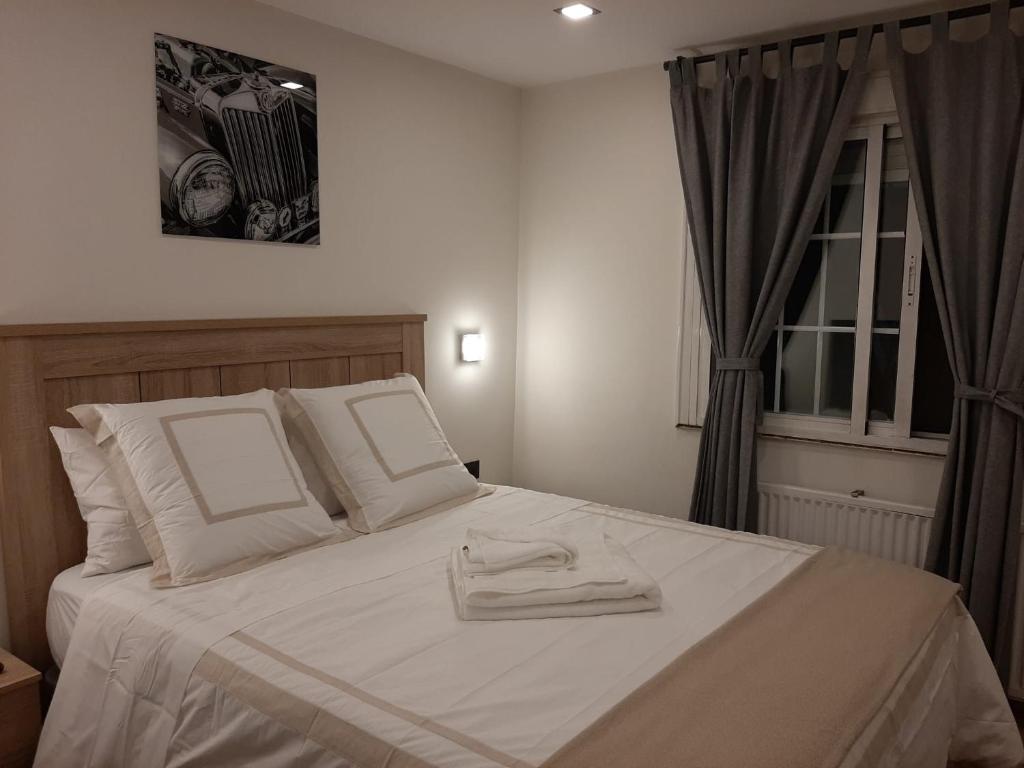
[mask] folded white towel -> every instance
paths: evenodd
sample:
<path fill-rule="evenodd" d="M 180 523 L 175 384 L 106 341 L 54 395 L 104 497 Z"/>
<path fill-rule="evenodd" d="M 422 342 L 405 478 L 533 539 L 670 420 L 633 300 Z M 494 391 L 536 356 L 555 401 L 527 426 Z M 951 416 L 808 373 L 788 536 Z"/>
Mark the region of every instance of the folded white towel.
<path fill-rule="evenodd" d="M 528 568 L 541 569 L 561 569 L 573 567 L 579 554 L 572 538 L 555 529 L 545 528 L 524 528 L 487 530 L 471 528 L 466 532 L 466 542 L 462 549 L 464 556 L 464 570 L 468 573 L 496 573 L 512 569 Z"/>
<path fill-rule="evenodd" d="M 597 598 L 589 591 L 596 586 L 625 585 L 626 579 L 610 551 L 603 531 L 595 530 L 575 535 L 576 563 L 573 569 L 547 570 L 523 568 L 483 574 L 466 572 L 465 553 L 461 552 L 460 567 L 463 574 L 463 590 L 466 604 L 482 607 L 503 607 L 575 602 Z"/>
<path fill-rule="evenodd" d="M 599 532 L 578 537 L 579 558 L 575 569 L 561 572 L 511 571 L 500 574 L 472 575 L 464 572 L 464 559 L 460 550 L 453 550 L 449 565 L 450 581 L 458 615 L 465 620 L 485 620 L 585 616 L 651 610 L 660 606 L 661 589 L 632 559 L 622 545 Z"/>
<path fill-rule="evenodd" d="M 656 597 L 638 596 L 633 598 L 593 600 L 575 603 L 499 608 L 487 608 L 456 604 L 459 618 L 466 621 L 488 621 L 555 618 L 582 617 L 651 611 L 660 608 L 660 594 Z"/>

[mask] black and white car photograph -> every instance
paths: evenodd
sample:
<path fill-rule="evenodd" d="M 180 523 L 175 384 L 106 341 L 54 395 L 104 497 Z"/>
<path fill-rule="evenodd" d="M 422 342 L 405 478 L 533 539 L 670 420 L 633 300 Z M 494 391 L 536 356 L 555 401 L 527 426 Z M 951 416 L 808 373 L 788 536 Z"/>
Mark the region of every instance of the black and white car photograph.
<path fill-rule="evenodd" d="M 162 232 L 167 235 L 210 237 L 319 245 L 319 206 L 316 80 L 314 75 L 176 37 L 156 33 L 154 42 Z"/>

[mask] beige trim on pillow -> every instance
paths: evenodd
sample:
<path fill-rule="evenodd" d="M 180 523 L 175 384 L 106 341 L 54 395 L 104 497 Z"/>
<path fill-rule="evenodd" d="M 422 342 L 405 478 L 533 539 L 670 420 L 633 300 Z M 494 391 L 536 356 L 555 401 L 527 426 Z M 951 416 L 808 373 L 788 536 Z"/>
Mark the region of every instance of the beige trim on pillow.
<path fill-rule="evenodd" d="M 291 392 L 283 389 L 277 393 L 282 405 L 283 418 L 290 420 L 304 440 L 309 451 L 325 478 L 351 520 L 359 520 L 364 528 L 365 522 L 361 513 L 362 506 L 342 476 L 328 449 L 320 431 Z"/>
<path fill-rule="evenodd" d="M 207 524 L 214 524 L 256 514 L 305 506 L 307 501 L 281 439 L 274 428 L 273 422 L 267 410 L 259 408 L 227 408 L 225 409 L 198 411 L 167 415 L 158 419 L 181 474 L 193 495 L 197 506 Z M 221 416 L 231 414 L 243 414 L 262 415 L 265 419 L 294 485 L 297 499 L 254 506 L 214 514 L 208 504 L 190 467 L 171 425 L 175 421 L 192 420 Z"/>
<path fill-rule="evenodd" d="M 273 510 L 299 507 L 306 503 L 293 468 L 285 453 L 279 436 L 267 411 L 259 408 L 239 408 L 176 414 L 158 418 L 180 471 L 195 499 L 197 506 L 208 524 Z M 166 422 L 182 418 L 194 418 L 238 412 L 262 413 L 268 423 L 301 499 L 301 503 L 287 502 L 212 515 L 189 468 L 176 439 Z M 153 516 L 145 502 L 118 441 L 106 425 L 98 409 L 89 405 L 67 409 L 91 435 L 104 455 L 125 498 L 127 508 L 152 559 L 151 584 L 155 587 L 181 586 L 234 574 L 296 552 L 352 538 L 357 534 L 330 537 L 307 547 L 273 555 L 250 558 L 232 563 L 214 572 L 195 577 L 172 579 L 168 560 Z"/>
<path fill-rule="evenodd" d="M 402 389 L 355 396 L 344 401 L 374 460 L 388 479 L 394 482 L 436 469 L 452 466 L 463 466 L 452 450 L 438 424 L 423 400 L 414 389 Z M 396 473 L 388 466 L 365 424 L 353 405 L 365 400 L 396 395 L 412 395 L 423 411 L 439 438 L 446 446 L 451 458 Z M 280 389 L 277 394 L 283 419 L 290 420 L 304 440 L 311 455 L 348 515 L 349 523 L 354 529 L 363 533 L 396 527 L 463 504 L 494 492 L 494 487 L 484 491 L 480 485 L 474 493 L 447 500 L 427 508 L 395 519 L 381 526 L 371 529 L 363 512 L 363 507 L 344 478 L 319 429 L 302 404 L 288 389 Z"/>
<path fill-rule="evenodd" d="M 374 458 L 388 479 L 394 482 L 426 472 L 448 466 L 461 465 L 458 457 L 454 455 L 443 434 L 415 390 L 407 389 L 371 393 L 358 396 L 345 400 L 345 404 L 368 446 Z M 421 409 L 437 435 L 438 439 L 448 447 L 449 459 L 426 464 L 403 471 L 396 474 L 387 463 L 362 418 L 354 406 L 363 401 L 404 395 L 411 396 Z"/>
<path fill-rule="evenodd" d="M 126 506 L 134 523 L 153 562 L 152 579 L 169 579 L 170 574 L 169 565 L 151 513 L 144 501 L 118 442 L 116 438 L 106 425 L 98 409 L 92 405 L 80 405 L 67 409 L 85 430 L 90 433 L 107 460 L 117 484 L 125 497 Z"/>
<path fill-rule="evenodd" d="M 330 545 L 346 542 L 361 536 L 360 532 L 352 530 L 338 529 L 335 534 L 303 546 L 263 555 L 258 555 L 233 561 L 216 570 L 203 573 L 197 576 L 179 576 L 172 579 L 169 574 L 157 578 L 155 571 L 151 579 L 151 585 L 156 588 L 180 587 L 214 580 L 233 575 L 288 557 Z"/>
<path fill-rule="evenodd" d="M 125 497 L 126 505 L 153 563 L 152 580 L 169 578 L 170 571 L 165 552 L 152 514 L 146 505 L 134 477 L 131 472 L 117 439 L 111 433 L 99 446 L 114 474 L 115 478 Z"/>

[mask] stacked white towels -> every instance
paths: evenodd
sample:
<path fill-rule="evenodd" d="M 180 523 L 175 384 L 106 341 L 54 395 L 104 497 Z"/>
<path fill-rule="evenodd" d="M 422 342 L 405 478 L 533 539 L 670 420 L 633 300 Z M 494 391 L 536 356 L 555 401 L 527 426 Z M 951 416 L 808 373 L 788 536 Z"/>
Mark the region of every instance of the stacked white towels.
<path fill-rule="evenodd" d="M 466 542 L 463 548 L 465 572 L 470 574 L 487 573 L 498 573 L 512 569 L 529 568 L 556 570 L 574 567 L 579 553 L 571 537 L 555 529 L 539 529 L 527 528 L 488 530 L 469 528 L 466 533 Z"/>
<path fill-rule="evenodd" d="M 561 529 L 528 528 L 509 530 L 468 530 L 465 545 L 453 549 L 448 567 L 458 615 L 465 620 L 486 620 L 583 616 L 651 610 L 659 606 L 661 595 L 658 585 L 633 560 L 623 546 L 600 531 L 569 532 Z"/>

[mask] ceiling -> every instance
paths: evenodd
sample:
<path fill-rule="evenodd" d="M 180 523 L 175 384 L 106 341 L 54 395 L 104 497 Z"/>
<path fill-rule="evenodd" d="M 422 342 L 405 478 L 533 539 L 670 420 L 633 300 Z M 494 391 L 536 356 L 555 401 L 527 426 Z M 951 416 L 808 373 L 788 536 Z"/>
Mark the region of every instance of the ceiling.
<path fill-rule="evenodd" d="M 858 0 L 854 6 L 847 0 L 591 0 L 602 14 L 574 23 L 552 12 L 561 0 L 261 0 L 266 4 L 513 85 L 528 87 L 658 62 L 694 48 L 750 39 L 773 39 L 771 32 L 821 30 L 851 18 L 887 19 L 899 16 L 898 9 L 921 5 L 921 0 Z"/>

